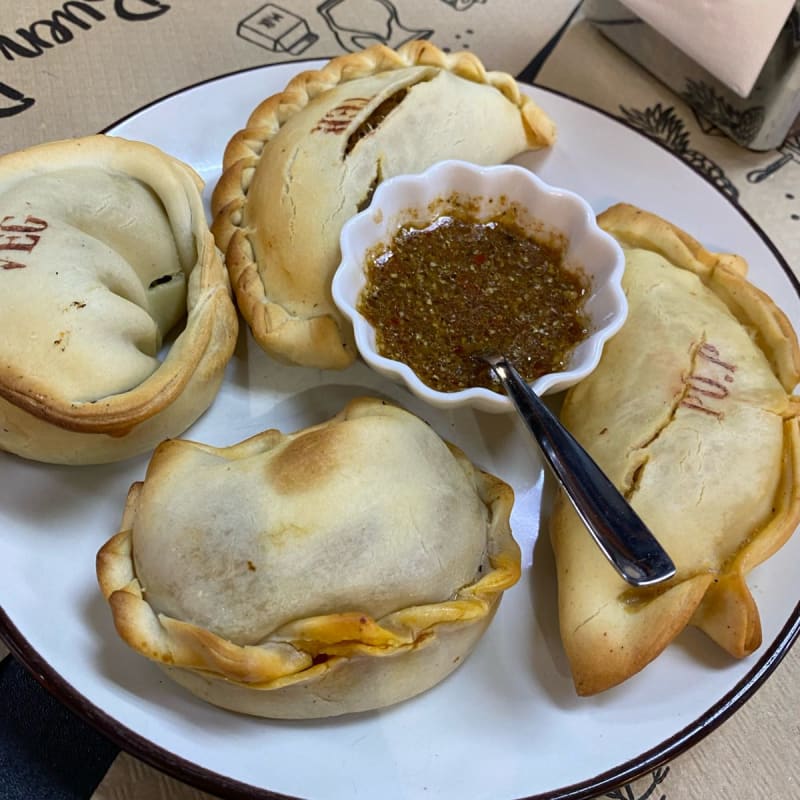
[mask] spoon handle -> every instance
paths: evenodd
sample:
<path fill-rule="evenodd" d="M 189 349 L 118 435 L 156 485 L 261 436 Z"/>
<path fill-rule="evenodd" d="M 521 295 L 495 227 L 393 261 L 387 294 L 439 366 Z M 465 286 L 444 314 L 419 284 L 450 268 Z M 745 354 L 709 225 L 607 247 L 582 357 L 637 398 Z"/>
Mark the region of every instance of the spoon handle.
<path fill-rule="evenodd" d="M 673 562 L 650 531 L 603 471 L 553 414 L 519 374 L 512 364 L 502 356 L 487 359 L 542 451 L 547 461 L 572 502 L 578 514 L 607 558 L 627 582 L 635 586 L 647 586 L 669 579 L 676 571 Z"/>

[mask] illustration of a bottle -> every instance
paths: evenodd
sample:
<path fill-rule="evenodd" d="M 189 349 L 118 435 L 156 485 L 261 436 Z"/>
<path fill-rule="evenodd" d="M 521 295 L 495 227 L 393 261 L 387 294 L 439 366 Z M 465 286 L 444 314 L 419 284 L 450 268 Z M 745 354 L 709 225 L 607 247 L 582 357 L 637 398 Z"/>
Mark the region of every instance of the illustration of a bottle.
<path fill-rule="evenodd" d="M 442 1 L 450 5 L 457 11 L 464 11 L 468 10 L 471 6 L 477 3 L 485 3 L 487 0 L 444 0 Z"/>
<path fill-rule="evenodd" d="M 407 41 L 415 39 L 428 39 L 434 34 L 432 29 L 413 29 L 406 27 L 400 22 L 397 9 L 390 0 L 326 0 L 317 8 L 342 47 L 349 52 L 355 52 L 377 43 L 381 43 L 395 49 Z"/>

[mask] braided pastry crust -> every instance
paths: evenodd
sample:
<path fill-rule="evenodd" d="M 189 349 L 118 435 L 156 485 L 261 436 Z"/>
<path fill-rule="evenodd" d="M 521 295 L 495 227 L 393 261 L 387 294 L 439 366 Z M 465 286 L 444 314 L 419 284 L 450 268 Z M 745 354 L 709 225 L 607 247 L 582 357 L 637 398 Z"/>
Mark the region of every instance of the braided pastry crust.
<path fill-rule="evenodd" d="M 444 158 L 459 158 L 483 164 L 502 163 L 523 150 L 545 147 L 555 140 L 554 124 L 507 73 L 487 71 L 474 53 L 446 53 L 427 42 L 411 42 L 395 51 L 381 45 L 334 59 L 320 70 L 299 73 L 282 92 L 264 100 L 252 113 L 245 128 L 234 135 L 225 150 L 222 175 L 212 197 L 213 233 L 225 256 L 239 308 L 261 347 L 283 362 L 326 368 L 344 368 L 356 358 L 352 332 L 331 299 L 330 283 L 339 261 L 338 235 L 345 221 L 367 205 L 376 184 L 392 175 L 417 172 Z"/>

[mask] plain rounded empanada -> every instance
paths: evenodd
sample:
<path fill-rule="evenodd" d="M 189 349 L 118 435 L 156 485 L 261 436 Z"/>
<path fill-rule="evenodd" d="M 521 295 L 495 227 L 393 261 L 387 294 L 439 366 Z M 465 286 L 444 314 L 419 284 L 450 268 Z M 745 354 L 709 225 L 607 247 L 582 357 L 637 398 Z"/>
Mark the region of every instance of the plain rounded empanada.
<path fill-rule="evenodd" d="M 234 136 L 226 148 L 221 178 L 212 196 L 213 232 L 224 253 L 240 310 L 260 346 L 281 361 L 323 368 L 345 368 L 356 356 L 352 330 L 332 301 L 330 283 L 340 260 L 339 237 L 343 223 L 367 205 L 378 182 L 395 175 L 418 172 L 438 161 L 452 157 L 487 165 L 502 162 L 522 151 L 551 144 L 556 136 L 552 122 L 507 73 L 488 72 L 472 53 L 446 54 L 428 42 L 411 42 L 394 51 L 381 45 L 334 59 L 321 70 L 301 73 L 280 93 L 265 100 L 252 112 L 246 128 Z"/>
<path fill-rule="evenodd" d="M 212 402 L 233 351 L 238 325 L 226 271 L 207 224 L 200 194 L 203 182 L 191 168 L 148 144 L 100 135 L 45 144 L 0 157 L 0 448 L 36 460 L 73 464 L 118 460 L 149 450 L 164 438 L 181 434 Z M 160 354 L 165 338 L 181 322 L 182 327 L 164 355 Z"/>
<path fill-rule="evenodd" d="M 677 575 L 667 583 L 647 589 L 631 589 L 608 564 L 563 496 L 558 497 L 550 525 L 557 566 L 561 634 L 579 694 L 589 695 L 618 684 L 650 663 L 689 623 L 699 627 L 734 657 L 746 656 L 761 644 L 760 617 L 744 576 L 773 553 L 788 539 L 800 521 L 798 399 L 791 395 L 800 375 L 800 355 L 794 331 L 771 299 L 745 279 L 746 265 L 740 257 L 710 253 L 690 236 L 664 220 L 628 205 L 617 205 L 599 216 L 600 225 L 619 240 L 626 254 L 625 289 L 630 310 L 624 327 L 607 345 L 597 370 L 566 395 L 561 419 L 591 453 L 633 505 L 677 564 Z"/>
<path fill-rule="evenodd" d="M 134 649 L 165 666 L 172 678 L 211 703 L 253 715 L 283 718 L 322 717 L 376 708 L 406 699 L 438 683 L 464 660 L 491 621 L 503 592 L 520 578 L 520 554 L 508 524 L 514 495 L 507 484 L 474 468 L 457 448 L 447 445 L 420 418 L 378 399 L 359 399 L 325 423 L 286 436 L 273 429 L 222 450 L 178 439 L 157 448 L 143 481 L 131 487 L 120 532 L 100 550 L 97 560 L 98 581 L 111 606 L 118 634 Z"/>

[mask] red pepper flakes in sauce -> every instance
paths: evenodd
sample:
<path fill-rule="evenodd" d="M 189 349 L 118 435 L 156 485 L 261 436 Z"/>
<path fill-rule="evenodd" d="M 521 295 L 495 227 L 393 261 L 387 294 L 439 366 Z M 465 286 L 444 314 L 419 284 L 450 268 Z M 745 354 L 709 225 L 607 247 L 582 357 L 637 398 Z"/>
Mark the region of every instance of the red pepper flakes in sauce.
<path fill-rule="evenodd" d="M 509 212 L 481 221 L 457 214 L 440 216 L 425 227 L 403 226 L 388 245 L 371 252 L 366 265 L 367 283 L 359 299 L 358 310 L 375 328 L 379 353 L 407 364 L 427 386 L 445 393 L 479 385 L 499 391 L 499 386 L 479 356 L 488 352 L 501 352 L 511 359 L 527 381 L 565 368 L 574 347 L 588 335 L 588 320 L 582 309 L 590 287 L 584 274 L 564 267 L 565 242 L 558 237 L 538 238 L 524 231 Z"/>

